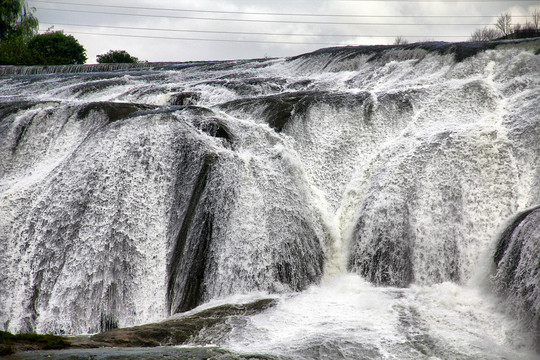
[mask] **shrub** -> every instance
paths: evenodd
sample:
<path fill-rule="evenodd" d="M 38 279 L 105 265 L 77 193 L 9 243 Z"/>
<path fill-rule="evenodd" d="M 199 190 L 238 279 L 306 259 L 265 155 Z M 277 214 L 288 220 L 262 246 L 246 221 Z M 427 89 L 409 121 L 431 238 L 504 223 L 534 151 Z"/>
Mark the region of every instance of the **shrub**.
<path fill-rule="evenodd" d="M 98 63 L 137 63 L 139 62 L 138 58 L 132 56 L 124 50 L 111 50 L 105 54 L 97 55 L 96 59 Z"/>
<path fill-rule="evenodd" d="M 5 331 L 0 331 L 0 351 L 13 351 L 13 344 L 19 343 L 22 344 L 27 344 L 36 345 L 43 349 L 61 349 L 69 347 L 70 343 L 60 336 L 49 334 L 42 335 L 38 334 L 29 333 L 23 334 L 17 334 L 15 335 Z"/>
<path fill-rule="evenodd" d="M 470 39 L 473 41 L 488 41 L 496 39 L 502 36 L 502 34 L 499 30 L 485 27 L 482 30 L 478 29 L 473 32 Z"/>
<path fill-rule="evenodd" d="M 15 335 L 12 334 L 6 331 L 0 331 L 0 344 L 3 344 L 14 340 Z"/>
<path fill-rule="evenodd" d="M 0 344 L 0 356 L 13 354 L 15 351 L 15 350 L 12 345 L 6 345 Z"/>
<path fill-rule="evenodd" d="M 399 36 L 394 39 L 394 45 L 404 45 L 410 43 L 404 37 L 400 36 Z"/>

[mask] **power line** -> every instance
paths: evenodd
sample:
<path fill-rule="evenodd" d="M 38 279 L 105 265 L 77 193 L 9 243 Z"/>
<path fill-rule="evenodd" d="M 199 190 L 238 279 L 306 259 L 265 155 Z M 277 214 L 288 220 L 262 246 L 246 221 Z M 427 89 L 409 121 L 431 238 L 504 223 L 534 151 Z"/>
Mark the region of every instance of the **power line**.
<path fill-rule="evenodd" d="M 104 8 L 133 9 L 141 10 L 164 11 L 187 12 L 205 13 L 226 14 L 259 15 L 284 16 L 318 17 L 341 17 L 378 18 L 408 18 L 412 17 L 417 18 L 492 18 L 498 16 L 498 15 L 489 16 L 491 15 L 372 15 L 350 14 L 327 14 L 293 13 L 260 12 L 231 11 L 217 10 L 203 10 L 189 9 L 167 8 L 144 7 L 138 6 L 112 5 L 103 4 L 103 5 L 84 3 L 77 3 L 58 1 L 41 0 L 39 3 L 70 5 L 81 6 L 88 6 Z M 513 17 L 527 17 L 525 16 L 519 15 Z"/>
<path fill-rule="evenodd" d="M 158 15 L 136 14 L 112 13 L 100 11 L 82 10 L 59 9 L 37 8 L 43 10 L 67 12 L 87 13 L 111 15 L 159 18 L 176 18 L 198 20 L 223 21 L 242 22 L 269 23 L 281 23 L 304 24 L 333 25 L 367 25 L 374 26 L 372 25 L 381 26 L 420 26 L 424 25 L 433 26 L 451 26 L 455 25 L 464 26 L 482 26 L 491 25 L 493 24 L 464 23 L 437 23 L 431 24 L 425 23 L 421 24 L 415 23 L 385 23 L 363 22 L 340 22 L 318 21 L 279 20 L 249 19 L 238 19 L 222 18 L 200 17 L 184 16 L 172 15 Z"/>
<path fill-rule="evenodd" d="M 155 28 L 122 26 L 100 25 L 84 25 L 80 24 L 58 23 L 45 23 L 47 22 L 41 24 L 66 26 L 85 27 L 94 27 L 117 29 L 137 30 L 152 31 L 159 31 L 182 32 L 201 33 L 224 34 L 251 35 L 287 36 L 322 37 L 361 37 L 366 35 L 348 34 L 324 34 L 302 33 L 281 33 L 259 32 L 226 31 L 202 30 L 178 29 Z"/>
<path fill-rule="evenodd" d="M 125 37 L 140 38 L 163 39 L 176 40 L 199 41 L 222 42 L 260 43 L 283 44 L 310 45 L 322 45 L 345 46 L 344 44 L 338 43 L 312 42 L 307 43 L 305 42 L 279 41 L 254 40 L 232 39 L 216 39 L 200 38 L 178 37 L 152 36 L 148 35 L 113 34 L 107 33 L 98 33 L 75 31 L 69 33 L 102 36 Z M 356 37 L 369 38 L 394 38 L 398 36 L 404 36 L 402 35 L 362 35 Z M 405 37 L 409 38 L 431 38 L 434 36 L 418 35 L 413 35 Z M 437 36 L 441 37 L 464 38 L 469 36 Z"/>
<path fill-rule="evenodd" d="M 253 40 L 231 39 L 214 39 L 200 38 L 178 37 L 161 36 L 139 35 L 118 34 L 96 33 L 81 31 L 69 31 L 73 34 L 92 35 L 103 36 L 126 37 L 136 38 L 157 39 L 177 40 L 198 41 L 230 42 L 249 43 L 272 44 L 282 44 L 305 45 L 320 45 L 343 46 L 347 46 L 340 43 L 314 42 L 311 42 L 281 41 Z M 402 35 L 361 35 L 362 38 L 394 38 Z M 405 37 L 409 38 L 432 38 L 432 36 L 420 35 L 413 35 Z M 441 37 L 464 38 L 469 36 L 439 36 Z"/>
<path fill-rule="evenodd" d="M 200 38 L 178 37 L 155 36 L 145 35 L 119 34 L 102 33 L 98 33 L 75 31 L 69 33 L 90 35 L 107 36 L 124 37 L 141 38 L 164 39 L 177 40 L 200 41 L 230 42 L 260 43 L 285 44 L 310 45 L 332 45 L 336 46 L 341 44 L 337 43 L 317 42 L 313 42 L 307 43 L 303 42 L 281 41 L 252 40 L 232 39 L 216 39 Z"/>
<path fill-rule="evenodd" d="M 121 29 L 132 30 L 155 31 L 185 32 L 192 33 L 201 33 L 224 34 L 249 35 L 279 36 L 288 36 L 321 37 L 396 37 L 394 36 L 369 35 L 365 34 L 324 34 L 302 33 L 280 33 L 258 32 L 227 31 L 200 30 L 178 29 L 153 28 L 143 27 L 118 26 L 100 25 L 86 25 L 80 24 L 58 23 L 52 23 L 42 22 L 42 24 L 67 26 L 100 28 Z M 451 38 L 458 37 L 460 36 L 448 35 L 437 36 L 440 37 L 446 37 Z M 403 37 L 416 37 L 413 35 L 409 36 L 405 35 L 399 35 Z M 420 37 L 427 37 L 425 36 L 417 36 Z"/>

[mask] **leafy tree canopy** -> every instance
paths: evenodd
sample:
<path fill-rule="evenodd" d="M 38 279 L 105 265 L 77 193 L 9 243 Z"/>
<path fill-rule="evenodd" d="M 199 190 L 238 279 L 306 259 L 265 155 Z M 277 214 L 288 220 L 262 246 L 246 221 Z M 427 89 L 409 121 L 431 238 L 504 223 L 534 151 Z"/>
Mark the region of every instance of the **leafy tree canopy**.
<path fill-rule="evenodd" d="M 26 46 L 28 41 L 37 31 L 39 24 L 37 19 L 28 8 L 25 2 L 20 0 L 0 0 L 0 65 L 7 64 L 12 64 L 17 65 L 26 64 L 29 60 L 29 54 Z"/>
<path fill-rule="evenodd" d="M 0 0 L 0 43 L 15 37 L 30 37 L 36 33 L 39 25 L 37 18 L 32 14 L 31 9 L 29 9 L 25 1 L 19 0 Z"/>
<path fill-rule="evenodd" d="M 59 65 L 80 64 L 84 64 L 87 58 L 85 48 L 71 35 L 65 35 L 62 31 L 57 31 L 34 36 L 28 43 L 28 49 L 31 55 L 33 65 Z"/>
<path fill-rule="evenodd" d="M 139 62 L 138 58 L 132 56 L 124 50 L 111 50 L 105 54 L 97 55 L 96 59 L 98 63 L 135 63 Z"/>

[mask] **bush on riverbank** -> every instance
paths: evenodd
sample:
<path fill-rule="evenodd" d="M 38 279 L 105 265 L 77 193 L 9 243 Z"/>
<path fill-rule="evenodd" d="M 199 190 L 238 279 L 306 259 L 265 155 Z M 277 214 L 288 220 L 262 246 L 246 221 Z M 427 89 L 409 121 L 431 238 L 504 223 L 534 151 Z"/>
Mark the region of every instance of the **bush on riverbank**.
<path fill-rule="evenodd" d="M 45 335 L 27 333 L 25 334 L 14 334 L 4 331 L 0 331 L 0 355 L 7 355 L 15 352 L 16 347 L 34 347 L 37 349 L 42 349 L 46 350 L 53 349 L 64 349 L 70 346 L 70 343 L 60 336 L 49 334 L 43 334 Z"/>

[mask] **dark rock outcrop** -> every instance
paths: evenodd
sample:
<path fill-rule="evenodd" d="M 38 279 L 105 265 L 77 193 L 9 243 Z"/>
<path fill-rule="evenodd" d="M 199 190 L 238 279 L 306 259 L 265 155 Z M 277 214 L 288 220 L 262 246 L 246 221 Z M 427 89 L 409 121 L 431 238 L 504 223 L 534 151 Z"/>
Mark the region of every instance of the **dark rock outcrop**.
<path fill-rule="evenodd" d="M 536 346 L 540 351 L 540 234 L 538 230 L 540 226 L 540 207 L 538 206 L 516 215 L 500 236 L 494 257 L 496 272 L 494 279 L 497 291 L 505 298 L 508 305 L 507 310 L 519 318 L 535 336 Z"/>
<path fill-rule="evenodd" d="M 282 132 L 294 118 L 304 119 L 308 116 L 307 112 L 313 107 L 322 104 L 341 109 L 355 109 L 360 108 L 369 97 L 369 93 L 365 92 L 361 92 L 353 97 L 349 94 L 341 93 L 334 94 L 329 92 L 319 91 L 300 91 L 255 98 L 248 98 L 231 101 L 220 105 L 223 110 L 230 111 L 235 114 L 257 114 L 273 129 L 277 132 Z"/>
<path fill-rule="evenodd" d="M 249 316 L 263 311 L 276 304 L 275 299 L 262 299 L 251 303 L 237 305 L 229 304 L 223 305 L 208 309 L 189 315 L 182 316 L 175 319 L 170 319 L 162 322 L 126 328 L 120 328 L 94 335 L 89 338 L 75 338 L 72 342 L 73 346 L 78 347 L 112 346 L 119 347 L 151 347 L 156 346 L 179 345 L 186 343 L 201 330 L 207 328 L 226 322 L 230 317 L 237 316 Z"/>
<path fill-rule="evenodd" d="M 92 111 L 103 112 L 111 123 L 125 118 L 138 111 L 151 109 L 153 107 L 145 105 L 125 103 L 105 102 L 93 102 L 87 104 L 83 107 L 78 110 L 77 117 L 80 119 L 87 117 Z"/>
<path fill-rule="evenodd" d="M 208 155 L 202 161 L 192 194 L 180 228 L 177 235 L 169 267 L 168 300 L 170 313 L 176 313 L 186 311 L 197 306 L 203 297 L 204 290 L 203 285 L 204 275 L 208 250 L 212 237 L 213 213 L 207 209 L 212 208 L 205 197 L 203 196 L 215 157 Z"/>
<path fill-rule="evenodd" d="M 179 92 L 181 93 L 177 93 L 170 95 L 168 102 L 168 104 L 173 105 L 185 106 L 192 105 L 196 105 L 196 103 L 200 100 L 200 96 L 196 93 L 192 92 Z"/>

